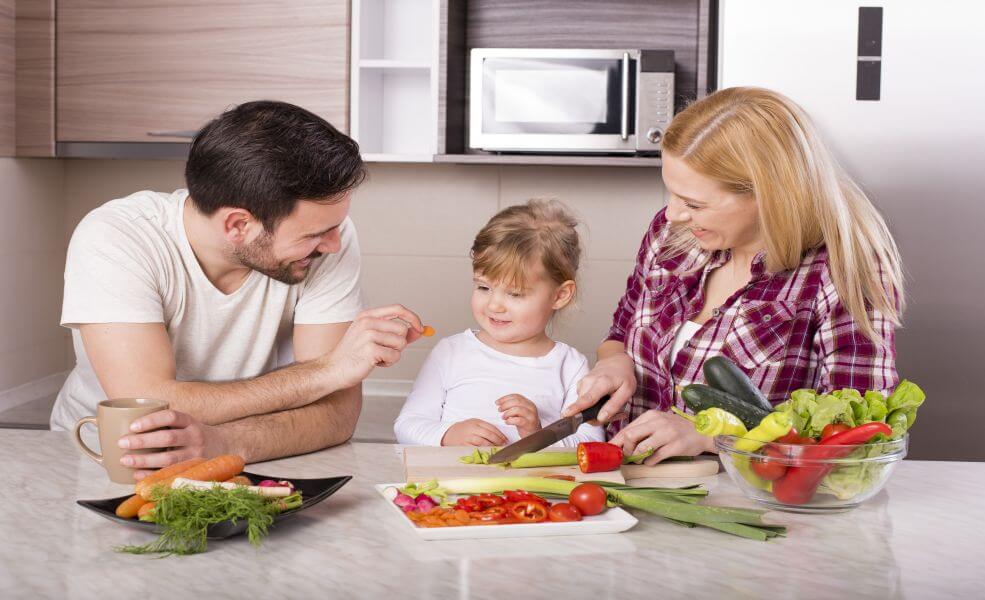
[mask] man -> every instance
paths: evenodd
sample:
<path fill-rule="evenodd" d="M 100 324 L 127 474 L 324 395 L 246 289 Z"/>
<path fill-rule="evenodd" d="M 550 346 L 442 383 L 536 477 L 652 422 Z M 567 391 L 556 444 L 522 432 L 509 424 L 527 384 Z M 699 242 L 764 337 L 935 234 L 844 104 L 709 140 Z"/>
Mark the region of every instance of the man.
<path fill-rule="evenodd" d="M 355 228 L 348 217 L 351 192 L 366 176 L 357 144 L 315 114 L 286 103 L 262 101 L 238 105 L 204 127 L 194 139 L 185 170 L 187 189 L 168 194 L 144 191 L 108 203 L 86 215 L 73 234 L 67 257 L 62 325 L 71 328 L 77 363 L 58 396 L 51 418 L 52 429 L 67 429 L 105 398 L 146 397 L 168 400 L 171 409 L 140 418 L 119 442 L 124 449 L 155 448 L 157 453 L 124 455 L 122 464 L 135 468 L 138 480 L 150 470 L 193 457 L 235 452 L 250 462 L 313 451 L 351 438 L 361 407 L 361 382 L 375 366 L 395 364 L 405 346 L 419 337 L 424 328 L 416 314 L 399 305 L 364 311 L 359 289 L 360 257 Z"/>

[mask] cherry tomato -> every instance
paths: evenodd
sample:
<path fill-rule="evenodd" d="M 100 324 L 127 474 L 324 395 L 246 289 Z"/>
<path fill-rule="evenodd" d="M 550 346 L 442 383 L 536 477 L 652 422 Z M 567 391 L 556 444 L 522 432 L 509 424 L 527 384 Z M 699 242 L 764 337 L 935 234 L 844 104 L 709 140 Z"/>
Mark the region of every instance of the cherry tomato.
<path fill-rule="evenodd" d="M 548 516 L 548 508 L 544 505 L 538 502 L 531 500 L 521 501 L 512 504 L 511 509 L 512 516 L 519 520 L 520 522 L 529 523 L 541 522 L 547 520 Z"/>
<path fill-rule="evenodd" d="M 773 447 L 767 446 L 763 452 L 767 459 L 753 459 L 751 462 L 751 468 L 754 473 L 764 480 L 771 481 L 778 479 L 786 473 L 788 466 L 772 459 L 781 459 L 786 457 L 779 449 Z"/>
<path fill-rule="evenodd" d="M 846 424 L 840 423 L 832 423 L 825 426 L 822 430 L 822 440 L 830 437 L 833 435 L 844 432 L 852 428 Z"/>
<path fill-rule="evenodd" d="M 549 520 L 553 522 L 561 522 L 582 521 L 582 514 L 580 510 L 568 503 L 559 503 L 552 505 L 549 511 Z"/>
<path fill-rule="evenodd" d="M 583 483 L 574 488 L 569 495 L 569 502 L 580 511 L 583 515 L 588 516 L 596 515 L 602 512 L 606 506 L 606 493 L 604 489 L 597 484 L 589 483 Z"/>
<path fill-rule="evenodd" d="M 535 494 L 522 490 L 505 490 L 503 493 L 506 502 L 513 502 L 532 501 L 537 502 L 545 506 L 550 506 L 550 503 L 545 499 Z"/>

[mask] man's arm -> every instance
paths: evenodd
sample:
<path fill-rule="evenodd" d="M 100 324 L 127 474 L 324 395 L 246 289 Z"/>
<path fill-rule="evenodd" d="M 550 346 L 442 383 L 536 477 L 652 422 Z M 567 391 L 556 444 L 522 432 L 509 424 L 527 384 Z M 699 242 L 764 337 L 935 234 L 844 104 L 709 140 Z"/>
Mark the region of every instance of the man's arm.
<path fill-rule="evenodd" d="M 236 420 L 251 416 L 298 408 L 307 405 L 344 387 L 334 376 L 327 357 L 307 354 L 308 360 L 252 379 L 223 383 L 212 383 L 175 380 L 176 368 L 170 340 L 163 324 L 102 323 L 81 325 L 80 330 L 86 353 L 107 397 L 149 397 L 167 400 L 172 410 L 184 412 L 204 423 L 212 425 Z M 333 347 L 343 332 L 333 339 Z"/>

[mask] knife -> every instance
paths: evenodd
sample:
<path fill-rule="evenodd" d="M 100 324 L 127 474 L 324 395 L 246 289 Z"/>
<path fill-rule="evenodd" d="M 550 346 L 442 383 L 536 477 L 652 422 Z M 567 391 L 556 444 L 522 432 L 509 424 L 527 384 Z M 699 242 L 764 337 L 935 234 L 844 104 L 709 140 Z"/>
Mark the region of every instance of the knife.
<path fill-rule="evenodd" d="M 610 399 L 610 395 L 605 395 L 594 405 L 577 414 L 556 421 L 538 431 L 523 438 L 501 449 L 489 457 L 489 464 L 499 464 L 511 462 L 524 454 L 541 450 L 573 434 L 582 423 L 596 419 L 603 404 Z"/>

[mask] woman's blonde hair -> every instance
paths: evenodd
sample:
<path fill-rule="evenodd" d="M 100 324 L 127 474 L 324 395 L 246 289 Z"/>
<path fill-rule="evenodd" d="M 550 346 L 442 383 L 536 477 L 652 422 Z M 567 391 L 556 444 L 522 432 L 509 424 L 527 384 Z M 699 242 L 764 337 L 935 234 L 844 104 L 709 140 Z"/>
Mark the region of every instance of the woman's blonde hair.
<path fill-rule="evenodd" d="M 503 282 L 511 286 L 522 288 L 528 283 L 531 269 L 538 263 L 543 267 L 548 278 L 558 285 L 575 280 L 581 256 L 581 248 L 577 229 L 578 222 L 562 203 L 554 199 L 533 199 L 524 204 L 507 207 L 492 217 L 476 236 L 470 253 L 474 271 L 495 282 Z"/>
<path fill-rule="evenodd" d="M 717 181 L 733 193 L 751 193 L 757 201 L 760 223 L 766 246 L 765 267 L 770 273 L 796 269 L 809 249 L 827 246 L 830 273 L 841 302 L 869 339 L 877 339 L 866 309 L 878 310 L 898 326 L 903 306 L 903 278 L 899 250 L 884 220 L 860 188 L 846 174 L 823 143 L 811 119 L 796 103 L 776 92 L 760 88 L 738 87 L 721 90 L 689 106 L 674 118 L 663 139 L 663 152 L 682 160 L 689 167 Z M 674 231 L 667 245 L 670 254 L 688 252 L 697 242 L 684 231 Z"/>

